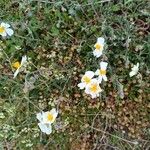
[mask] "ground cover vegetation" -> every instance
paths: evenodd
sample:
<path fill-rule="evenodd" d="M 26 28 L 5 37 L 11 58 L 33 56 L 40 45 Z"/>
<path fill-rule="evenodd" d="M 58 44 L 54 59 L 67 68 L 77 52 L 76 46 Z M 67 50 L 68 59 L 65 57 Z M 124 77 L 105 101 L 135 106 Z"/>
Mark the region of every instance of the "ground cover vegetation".
<path fill-rule="evenodd" d="M 150 64 L 150 40 L 149 36 L 150 26 L 150 5 L 148 0 L 81 0 L 66 0 L 62 1 L 58 0 L 54 1 L 46 0 L 1 0 L 0 3 L 0 103 L 0 149 L 41 150 L 146 150 L 150 149 Z"/>

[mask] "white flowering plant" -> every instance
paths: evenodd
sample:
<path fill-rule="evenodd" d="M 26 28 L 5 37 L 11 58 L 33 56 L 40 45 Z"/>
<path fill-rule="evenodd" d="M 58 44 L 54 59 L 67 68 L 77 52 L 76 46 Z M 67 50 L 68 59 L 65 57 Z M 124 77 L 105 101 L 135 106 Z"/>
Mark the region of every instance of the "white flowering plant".
<path fill-rule="evenodd" d="M 85 93 L 91 95 L 92 98 L 96 98 L 100 96 L 100 94 L 103 90 L 101 89 L 100 84 L 102 84 L 102 80 L 107 81 L 106 72 L 107 67 L 108 63 L 103 61 L 101 61 L 100 64 L 100 69 L 97 69 L 95 72 L 95 73 L 92 71 L 86 71 L 84 76 L 82 77 L 81 81 L 82 82 L 78 84 L 78 86 L 80 89 L 84 89 L 85 87 Z M 94 45 L 95 49 L 93 52 L 93 54 L 96 58 L 100 57 L 103 53 L 102 53 L 104 48 L 105 40 L 103 37 L 98 37 L 97 40 L 96 44 Z M 95 76 L 97 77 L 94 77 Z"/>
<path fill-rule="evenodd" d="M 44 149 L 84 150 L 99 149 L 149 149 L 149 139 L 150 135 L 148 131 L 149 123 L 149 86 L 149 44 L 148 37 L 149 33 L 148 8 L 147 1 L 133 1 L 129 0 L 125 1 L 113 1 L 109 0 L 95 1 L 81 1 L 69 0 L 65 1 L 31 0 L 26 1 L 0 0 L 1 13 L 0 22 L 0 127 L 0 149 L 19 149 L 24 150 L 35 149 L 39 150 Z"/>

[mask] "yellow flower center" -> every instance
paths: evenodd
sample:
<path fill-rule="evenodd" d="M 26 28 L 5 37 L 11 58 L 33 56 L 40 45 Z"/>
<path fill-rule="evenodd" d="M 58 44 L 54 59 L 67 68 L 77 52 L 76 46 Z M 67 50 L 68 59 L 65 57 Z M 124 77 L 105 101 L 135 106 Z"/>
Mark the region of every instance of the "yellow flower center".
<path fill-rule="evenodd" d="M 2 26 L 0 26 L 0 33 L 1 33 L 5 32 L 5 28 Z"/>
<path fill-rule="evenodd" d="M 104 70 L 100 69 L 99 72 L 100 75 L 106 75 L 106 70 Z"/>
<path fill-rule="evenodd" d="M 84 83 L 89 84 L 91 80 L 92 79 L 86 76 L 83 77 L 83 82 L 86 82 Z"/>
<path fill-rule="evenodd" d="M 12 66 L 13 67 L 17 69 L 22 65 L 17 61 L 18 62 L 13 63 Z"/>
<path fill-rule="evenodd" d="M 48 121 L 52 121 L 53 119 L 53 115 L 49 113 L 48 112 L 47 119 Z"/>
<path fill-rule="evenodd" d="M 98 43 L 97 42 L 95 46 L 96 50 L 101 50 L 102 49 L 102 45 Z"/>
<path fill-rule="evenodd" d="M 95 83 L 90 86 L 90 91 L 94 93 L 96 93 L 98 90 L 98 85 Z"/>

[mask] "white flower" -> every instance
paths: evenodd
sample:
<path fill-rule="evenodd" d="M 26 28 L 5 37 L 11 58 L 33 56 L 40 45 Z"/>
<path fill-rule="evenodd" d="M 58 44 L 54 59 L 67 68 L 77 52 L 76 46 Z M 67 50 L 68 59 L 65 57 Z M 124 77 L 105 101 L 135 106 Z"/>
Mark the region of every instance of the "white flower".
<path fill-rule="evenodd" d="M 100 84 L 103 78 L 104 81 L 107 81 L 106 72 L 107 67 L 108 63 L 106 62 L 100 62 L 100 69 L 97 69 L 95 73 L 95 75 L 98 75 L 98 80 Z"/>
<path fill-rule="evenodd" d="M 11 29 L 9 24 L 2 22 L 0 25 L 0 35 L 4 37 L 6 37 L 8 34 L 8 36 L 12 36 L 14 33 L 15 32 Z"/>
<path fill-rule="evenodd" d="M 27 62 L 27 57 L 25 56 L 23 56 L 20 64 L 18 61 L 12 64 L 13 67 L 17 69 L 14 74 L 14 78 L 13 76 L 14 79 L 18 74 L 21 70 L 22 72 L 23 66 L 24 68 Z"/>
<path fill-rule="evenodd" d="M 138 63 L 135 65 L 134 66 L 131 70 L 132 70 L 129 74 L 130 78 L 131 77 L 137 74 L 139 70 L 139 63 Z"/>
<path fill-rule="evenodd" d="M 58 114 L 58 113 L 54 107 L 51 111 L 44 112 L 38 113 L 36 117 L 40 122 L 39 124 L 38 122 L 38 125 L 42 132 L 47 133 L 45 134 L 50 134 L 52 132 L 52 128 L 51 125 L 55 120 Z"/>
<path fill-rule="evenodd" d="M 84 89 L 91 81 L 91 80 L 94 76 L 94 72 L 92 71 L 88 71 L 84 73 L 86 74 L 82 77 L 81 81 L 82 82 L 78 84 L 78 86 L 80 89 Z"/>
<path fill-rule="evenodd" d="M 102 54 L 103 48 L 104 50 L 104 45 L 105 39 L 103 37 L 99 37 L 97 40 L 97 43 L 94 45 L 95 49 L 93 52 L 94 56 L 98 57 L 97 58 L 101 56 Z"/>
<path fill-rule="evenodd" d="M 54 107 L 52 110 L 44 113 L 43 118 L 43 122 L 46 123 L 50 123 L 50 124 L 54 122 L 58 114 L 58 113 Z"/>
<path fill-rule="evenodd" d="M 54 107 L 51 111 L 44 112 L 40 113 L 37 114 L 37 118 L 40 122 L 45 123 L 49 123 L 50 124 L 54 122 L 58 114 L 58 113 Z"/>
<path fill-rule="evenodd" d="M 52 130 L 52 128 L 51 124 L 38 123 L 38 125 L 40 129 L 43 133 L 50 134 L 51 134 Z"/>
<path fill-rule="evenodd" d="M 89 85 L 86 87 L 85 92 L 87 94 L 89 94 L 93 97 L 91 98 L 95 98 L 98 97 L 100 92 L 102 92 L 102 90 L 99 85 L 99 81 L 96 79 L 92 79 Z"/>

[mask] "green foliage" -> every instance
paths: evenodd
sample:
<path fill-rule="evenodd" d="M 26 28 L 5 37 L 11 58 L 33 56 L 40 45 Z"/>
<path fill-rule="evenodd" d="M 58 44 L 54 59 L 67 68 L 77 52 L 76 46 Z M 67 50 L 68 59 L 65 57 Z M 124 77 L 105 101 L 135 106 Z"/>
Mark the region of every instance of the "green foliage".
<path fill-rule="evenodd" d="M 86 0 L 82 1 L 75 0 L 57 1 L 20 0 L 16 1 L 10 0 L 0 0 L 0 11 L 1 21 L 10 23 L 14 31 L 14 35 L 6 39 L 1 38 L 0 47 L 0 127 L 0 149 L 9 147 L 11 149 L 48 149 L 69 150 L 84 149 L 88 150 L 93 149 L 119 149 L 124 150 L 137 149 L 147 149 L 150 141 L 149 122 L 149 114 L 150 110 L 149 99 L 150 84 L 148 83 L 149 79 L 150 60 L 149 31 L 149 8 L 147 0 L 107 1 L 98 1 L 100 0 L 90 1 Z M 94 57 L 92 53 L 96 39 L 101 36 L 106 39 L 106 44 L 103 57 L 100 59 L 108 61 L 108 75 L 109 80 L 103 87 L 105 90 L 99 98 L 93 100 L 78 89 L 77 84 L 80 82 L 81 76 L 86 70 L 97 70 L 99 60 Z M 54 125 L 54 129 L 52 134 L 48 136 L 40 132 L 37 124 L 36 113 L 49 110 L 53 107 L 59 107 L 59 115 Z M 30 59 L 29 65 L 27 66 L 26 71 L 19 74 L 16 79 L 12 79 L 14 70 L 10 64 L 16 61 L 20 61 L 23 55 L 27 55 Z M 140 63 L 139 75 L 129 78 L 129 73 L 133 64 Z M 28 80 L 32 87 L 26 85 Z M 121 99 L 120 92 L 125 96 Z"/>

